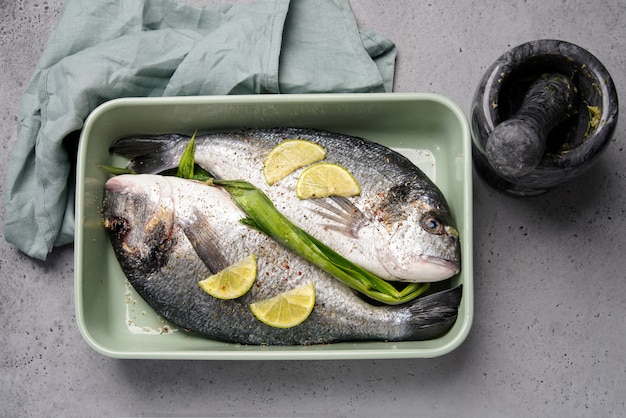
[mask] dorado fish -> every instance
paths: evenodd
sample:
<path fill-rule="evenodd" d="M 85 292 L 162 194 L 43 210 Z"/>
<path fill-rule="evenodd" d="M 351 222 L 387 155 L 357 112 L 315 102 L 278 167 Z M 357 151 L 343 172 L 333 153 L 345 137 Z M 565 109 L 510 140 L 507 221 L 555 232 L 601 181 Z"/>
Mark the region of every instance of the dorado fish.
<path fill-rule="evenodd" d="M 218 179 L 247 181 L 263 191 L 280 211 L 295 224 L 310 233 L 344 257 L 386 280 L 409 282 L 434 282 L 447 279 L 460 271 L 460 252 L 459 237 L 445 198 L 436 185 L 408 159 L 393 150 L 365 139 L 319 130 L 288 128 L 271 129 L 209 134 L 196 138 L 195 162 Z M 303 139 L 320 145 L 326 150 L 326 161 L 338 164 L 346 168 L 358 181 L 361 191 L 359 196 L 301 200 L 297 198 L 294 191 L 297 179 L 303 169 L 297 170 L 282 180 L 270 186 L 266 182 L 262 173 L 264 159 L 273 148 L 284 140 Z M 160 136 L 124 138 L 114 144 L 111 151 L 131 159 L 129 167 L 140 173 L 155 174 L 177 166 L 190 137 L 172 134 Z"/>
<path fill-rule="evenodd" d="M 284 248 L 262 233 L 239 222 L 246 215 L 235 204 L 227 191 L 195 181 L 159 175 L 121 175 L 109 179 L 105 185 L 102 210 L 104 224 L 121 267 L 131 285 L 152 308 L 166 319 L 179 326 L 216 339 L 246 344 L 296 345 L 366 340 L 382 340 L 391 341 L 431 339 L 441 335 L 454 325 L 462 292 L 461 286 L 418 298 L 404 305 L 392 306 L 376 306 L 367 302 L 341 282 Z M 302 324 L 286 329 L 271 327 L 258 320 L 250 310 L 249 304 L 270 297 L 307 283 L 313 283 L 316 291 L 316 303 L 310 315 Z M 199 288 L 198 281 L 250 254 L 254 254 L 258 261 L 256 282 L 247 293 L 237 299 L 225 300 L 212 297 Z"/>

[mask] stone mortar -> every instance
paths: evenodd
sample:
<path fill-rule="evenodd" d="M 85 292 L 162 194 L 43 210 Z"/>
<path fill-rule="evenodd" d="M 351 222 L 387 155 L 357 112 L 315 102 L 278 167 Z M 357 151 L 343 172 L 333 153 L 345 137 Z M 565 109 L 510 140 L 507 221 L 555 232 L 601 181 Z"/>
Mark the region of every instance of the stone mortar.
<path fill-rule="evenodd" d="M 586 50 L 574 44 L 558 40 L 543 39 L 529 42 L 516 46 L 499 57 L 487 70 L 481 80 L 475 93 L 471 109 L 471 125 L 473 144 L 473 158 L 476 171 L 490 184 L 497 189 L 514 195 L 527 196 L 540 194 L 582 174 L 593 166 L 612 138 L 618 120 L 618 102 L 617 93 L 611 76 L 599 60 Z M 494 129 L 503 122 L 516 115 L 530 86 L 547 73 L 563 74 L 574 82 L 577 99 L 571 109 L 546 135 L 544 153 L 537 165 L 520 175 L 511 176 L 511 170 L 500 170 L 487 156 L 487 142 Z"/>

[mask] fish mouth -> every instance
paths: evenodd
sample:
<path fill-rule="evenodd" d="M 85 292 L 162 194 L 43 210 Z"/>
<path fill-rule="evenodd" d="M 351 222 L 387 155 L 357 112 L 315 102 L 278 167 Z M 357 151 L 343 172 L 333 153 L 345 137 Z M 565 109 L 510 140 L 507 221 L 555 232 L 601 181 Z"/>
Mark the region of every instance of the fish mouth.
<path fill-rule="evenodd" d="M 448 279 L 460 272 L 460 262 L 456 260 L 450 260 L 434 256 L 425 255 L 420 255 L 412 267 L 417 267 L 409 270 L 391 272 L 394 276 L 393 280 L 403 282 L 414 282 L 418 283 L 425 282 L 436 282 Z M 419 276 L 414 273 L 415 269 L 419 271 Z"/>
<path fill-rule="evenodd" d="M 450 277 L 459 273 L 460 271 L 460 262 L 456 260 L 450 260 L 431 256 L 423 255 L 422 258 L 425 262 L 431 265 L 441 269 L 450 271 Z"/>
<path fill-rule="evenodd" d="M 106 181 L 104 187 L 107 192 L 115 194 L 127 194 L 128 190 L 128 186 L 122 181 L 116 177 L 112 177 Z"/>

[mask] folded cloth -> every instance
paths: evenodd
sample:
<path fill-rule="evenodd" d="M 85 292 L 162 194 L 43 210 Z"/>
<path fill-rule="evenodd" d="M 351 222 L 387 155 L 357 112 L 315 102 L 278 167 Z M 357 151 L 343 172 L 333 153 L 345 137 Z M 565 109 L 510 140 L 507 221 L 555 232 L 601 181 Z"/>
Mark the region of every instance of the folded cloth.
<path fill-rule="evenodd" d="M 45 259 L 52 248 L 72 242 L 74 234 L 74 183 L 73 172 L 76 150 L 76 139 L 89 113 L 103 102 L 121 97 L 282 93 L 359 92 L 388 92 L 392 90 L 395 60 L 395 45 L 387 39 L 373 32 L 359 29 L 347 0 L 278 0 L 244 4 L 213 4 L 202 7 L 194 7 L 170 0 L 67 0 L 57 26 L 48 42 L 23 97 L 18 117 L 18 137 L 10 158 L 5 183 L 5 239 L 31 257 Z"/>

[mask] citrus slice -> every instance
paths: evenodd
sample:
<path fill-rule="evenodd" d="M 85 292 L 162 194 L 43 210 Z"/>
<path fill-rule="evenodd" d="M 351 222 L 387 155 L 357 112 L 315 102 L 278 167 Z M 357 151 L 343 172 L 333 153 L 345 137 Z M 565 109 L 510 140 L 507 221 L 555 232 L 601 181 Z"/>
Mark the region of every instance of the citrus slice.
<path fill-rule="evenodd" d="M 298 198 L 302 199 L 321 198 L 331 196 L 343 196 L 348 197 L 360 194 L 360 185 L 351 173 L 345 167 L 332 163 L 317 163 L 305 169 L 301 174 L 296 185 L 296 194 Z"/>
<path fill-rule="evenodd" d="M 324 159 L 326 155 L 324 148 L 317 144 L 310 141 L 298 139 L 284 141 L 275 146 L 269 153 L 264 161 L 263 172 L 266 182 L 271 185 L 285 177 L 297 169 Z"/>
<path fill-rule="evenodd" d="M 221 299 L 235 299 L 245 294 L 252 286 L 256 278 L 257 272 L 257 261 L 253 254 L 250 255 L 229 266 L 217 273 L 205 279 L 198 282 L 199 286 L 207 293 L 212 296 Z"/>
<path fill-rule="evenodd" d="M 315 289 L 313 283 L 310 283 L 285 292 L 271 298 L 263 300 L 250 304 L 250 309 L 257 319 L 270 326 L 277 328 L 289 328 L 300 324 L 306 320 L 312 312 L 315 302 Z"/>

